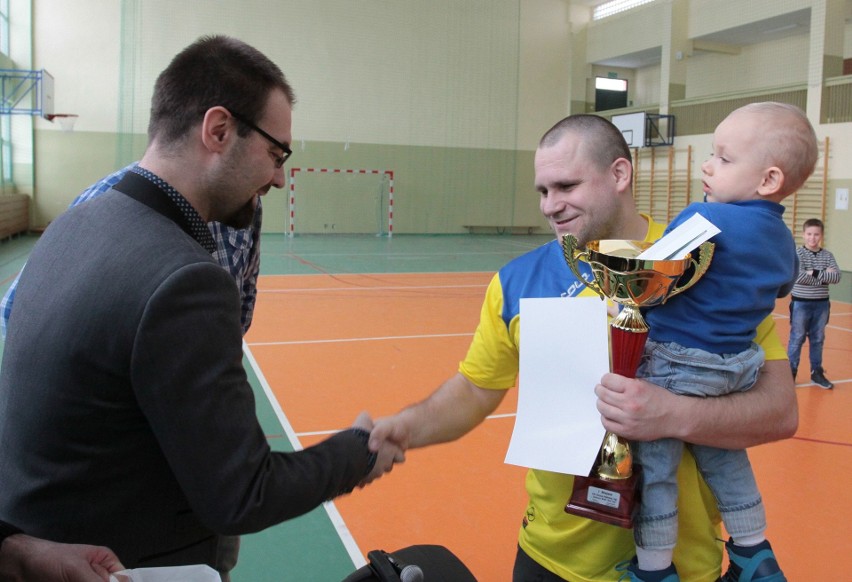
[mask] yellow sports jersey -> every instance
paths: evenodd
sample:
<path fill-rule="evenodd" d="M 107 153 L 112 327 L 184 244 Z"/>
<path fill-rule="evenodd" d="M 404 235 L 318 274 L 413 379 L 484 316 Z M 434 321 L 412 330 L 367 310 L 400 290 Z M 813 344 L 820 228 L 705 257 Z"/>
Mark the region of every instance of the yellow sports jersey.
<path fill-rule="evenodd" d="M 481 319 L 466 357 L 459 367 L 460 372 L 479 387 L 491 389 L 509 389 L 515 385 L 519 367 L 519 303 L 521 298 L 552 297 L 595 294 L 577 279 L 567 266 L 559 242 L 555 240 L 510 262 L 495 275 L 488 288 L 481 312 Z M 519 535 L 519 544 L 529 556 L 560 576 L 574 582 L 618 581 L 614 565 L 635 555 L 633 531 L 568 514 L 564 510 L 573 489 L 573 476 L 532 469 L 527 473 L 526 485 L 529 501 Z M 681 580 L 685 582 L 715 582 L 720 574 L 722 544 L 718 542 L 720 518 L 714 497 L 700 476 L 691 454 L 685 452 L 678 474 L 679 494 L 679 536 L 674 558 Z M 767 360 L 786 359 L 786 352 L 775 331 L 774 322 L 770 315 L 758 328 L 755 341 L 763 347 Z M 649 229 L 645 240 L 654 241 L 662 236 L 665 226 L 649 220 Z"/>

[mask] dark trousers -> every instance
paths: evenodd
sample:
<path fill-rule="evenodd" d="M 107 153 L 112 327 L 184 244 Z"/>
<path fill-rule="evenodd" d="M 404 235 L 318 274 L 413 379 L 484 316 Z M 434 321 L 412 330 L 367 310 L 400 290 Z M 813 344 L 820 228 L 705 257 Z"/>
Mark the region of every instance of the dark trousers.
<path fill-rule="evenodd" d="M 551 572 L 539 564 L 531 558 L 518 546 L 513 572 L 513 582 L 567 582 L 563 578 Z"/>
<path fill-rule="evenodd" d="M 216 559 L 216 568 L 220 575 L 222 582 L 230 582 L 230 572 L 236 565 L 238 559 L 240 544 L 240 536 L 220 536 Z"/>

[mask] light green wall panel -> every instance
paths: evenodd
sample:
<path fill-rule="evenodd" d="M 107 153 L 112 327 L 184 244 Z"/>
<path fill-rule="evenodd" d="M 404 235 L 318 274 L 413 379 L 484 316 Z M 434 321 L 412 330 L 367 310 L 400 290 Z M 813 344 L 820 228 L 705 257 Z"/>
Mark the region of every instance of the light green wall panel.
<path fill-rule="evenodd" d="M 289 168 L 313 168 L 392 171 L 394 180 L 394 206 L 393 227 L 394 233 L 463 233 L 466 225 L 546 225 L 538 212 L 538 196 L 533 187 L 533 153 L 504 150 L 298 141 L 293 144 L 294 154 L 284 171 L 289 178 Z M 32 225 L 43 226 L 63 212 L 80 191 L 101 178 L 141 156 L 145 142 L 145 135 L 122 136 L 96 132 L 36 131 L 37 170 Z M 387 182 L 381 175 L 351 176 L 318 175 L 299 172 L 295 176 L 295 229 L 296 233 L 351 232 L 387 232 Z M 289 232 L 289 188 L 271 190 L 264 200 L 264 232 Z M 137 154 L 119 159 L 117 153 L 126 151 Z"/>

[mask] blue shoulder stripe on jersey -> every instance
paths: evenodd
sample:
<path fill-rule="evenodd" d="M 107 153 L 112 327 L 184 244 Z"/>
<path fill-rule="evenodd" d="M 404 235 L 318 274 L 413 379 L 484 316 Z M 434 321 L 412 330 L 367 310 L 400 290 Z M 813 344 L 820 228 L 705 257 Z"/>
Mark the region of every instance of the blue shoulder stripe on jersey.
<path fill-rule="evenodd" d="M 584 282 L 578 280 L 566 263 L 560 243 L 554 240 L 511 261 L 498 271 L 504 300 L 502 318 L 507 327 L 512 320 L 519 312 L 519 302 L 521 298 L 571 297 L 581 292 L 586 286 Z M 585 262 L 579 262 L 579 268 L 584 278 L 591 280 L 591 268 Z"/>

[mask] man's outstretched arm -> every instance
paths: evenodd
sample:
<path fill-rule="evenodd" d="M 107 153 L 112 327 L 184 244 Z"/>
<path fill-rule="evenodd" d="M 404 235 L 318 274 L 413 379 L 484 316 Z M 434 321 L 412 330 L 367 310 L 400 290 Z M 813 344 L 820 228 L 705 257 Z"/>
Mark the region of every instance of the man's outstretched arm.
<path fill-rule="evenodd" d="M 474 428 L 495 410 L 506 394 L 506 390 L 492 390 L 478 387 L 458 372 L 450 378 L 426 399 L 403 409 L 395 415 L 378 419 L 371 433 L 370 446 L 371 450 L 378 451 L 381 444 L 388 439 L 394 442 L 404 449 L 421 447 L 434 444 L 456 440 Z"/>

